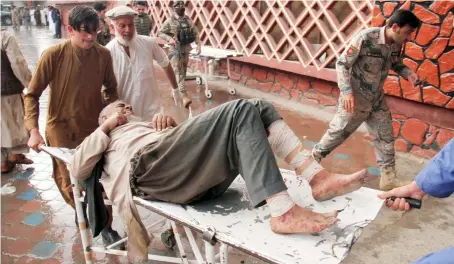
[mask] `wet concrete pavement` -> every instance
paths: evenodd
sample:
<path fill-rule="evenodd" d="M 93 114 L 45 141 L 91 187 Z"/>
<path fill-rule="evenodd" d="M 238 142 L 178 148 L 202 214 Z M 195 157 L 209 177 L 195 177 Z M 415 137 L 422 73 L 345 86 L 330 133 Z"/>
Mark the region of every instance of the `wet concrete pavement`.
<path fill-rule="evenodd" d="M 51 176 L 52 170 L 51 161 L 47 154 L 31 152 L 28 156 L 34 160 L 35 164 L 27 166 L 17 166 L 16 171 L 1 176 L 1 185 L 9 184 L 16 188 L 15 192 L 1 197 L 1 248 L 2 254 L 1 263 L 84 263 L 84 258 L 79 233 L 74 223 L 74 212 L 63 200 Z M 376 220 L 365 229 L 358 242 L 354 245 L 350 254 L 342 263 L 406 263 L 430 252 L 453 245 L 454 227 L 448 224 L 454 222 L 453 198 L 441 200 L 430 198 L 425 201 L 422 210 L 403 213 L 382 209 Z M 376 164 L 372 146 L 364 137 L 363 133 L 356 133 L 345 143 L 321 163 L 329 170 L 346 173 L 355 171 L 366 167 L 373 176 L 367 186 L 377 189 L 379 171 Z M 290 110 L 276 103 L 284 119 L 304 143 L 307 148 L 312 147 L 320 138 L 329 125 L 326 121 L 321 121 L 303 113 L 323 111 L 300 105 Z M 13 33 L 18 40 L 31 69 L 35 68 L 40 55 L 45 48 L 63 40 L 54 40 L 49 30 L 35 28 L 31 31 Z M 257 95 L 272 99 L 272 95 L 257 94 L 242 88 L 240 95 L 230 96 L 222 85 L 213 85 L 213 99 L 207 101 L 203 91 L 198 91 L 195 81 L 187 81 L 187 88 L 193 100 L 193 114 L 197 114 L 217 106 L 221 103 L 243 97 Z M 179 121 L 186 120 L 188 113 L 173 106 L 173 101 L 170 97 L 170 87 L 162 71 L 158 70 L 158 81 L 165 110 Z M 425 161 L 407 155 L 398 156 L 398 167 L 400 174 L 411 180 L 424 165 Z M 173 251 L 165 250 L 158 237 L 165 227 L 159 226 L 152 231 L 156 236 L 149 250 L 164 255 L 176 255 Z M 233 249 L 231 263 L 264 263 L 256 259 Z M 40 131 L 44 134 L 47 105 L 47 92 L 40 98 Z M 96 263 L 126 263 L 125 257 L 107 256 L 103 254 L 95 254 Z M 124 229 L 115 209 L 113 228 L 119 231 L 120 235 L 124 236 Z M 144 210 L 140 211 L 146 225 L 160 218 Z M 99 238 L 94 240 L 95 245 L 100 243 Z M 329 116 L 332 113 L 320 113 Z M 287 167 L 281 162 L 281 167 Z"/>

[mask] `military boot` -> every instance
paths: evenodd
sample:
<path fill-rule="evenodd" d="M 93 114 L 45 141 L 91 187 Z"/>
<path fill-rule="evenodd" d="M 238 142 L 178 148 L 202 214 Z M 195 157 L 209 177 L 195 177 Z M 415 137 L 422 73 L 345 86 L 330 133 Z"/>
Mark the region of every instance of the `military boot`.
<path fill-rule="evenodd" d="M 183 106 L 184 108 L 188 108 L 189 106 L 192 102 L 192 101 L 186 94 L 182 94 Z"/>
<path fill-rule="evenodd" d="M 386 191 L 409 184 L 411 181 L 402 180 L 397 177 L 395 167 L 393 166 L 391 167 L 384 167 L 380 169 L 381 175 L 380 182 L 379 186 L 381 190 Z"/>

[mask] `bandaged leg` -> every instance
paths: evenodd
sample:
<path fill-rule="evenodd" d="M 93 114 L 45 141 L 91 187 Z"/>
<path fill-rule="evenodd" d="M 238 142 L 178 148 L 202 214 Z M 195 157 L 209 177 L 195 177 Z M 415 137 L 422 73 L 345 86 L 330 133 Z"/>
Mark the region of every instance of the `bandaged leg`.
<path fill-rule="evenodd" d="M 317 233 L 329 227 L 337 222 L 337 212 L 328 213 L 322 214 L 310 211 L 295 204 L 289 195 L 287 191 L 283 191 L 269 197 L 266 199 L 271 215 L 271 228 L 273 232 L 285 234 L 286 233 L 301 233 L 306 234 Z"/>
<path fill-rule="evenodd" d="M 296 203 L 292 200 L 287 191 L 283 191 L 271 196 L 266 199 L 268 207 L 269 207 L 271 216 L 273 217 L 277 217 L 281 216 L 291 209 L 295 204 Z"/>
<path fill-rule="evenodd" d="M 268 129 L 269 133 L 268 139 L 274 153 L 278 158 L 282 159 L 294 169 L 298 177 L 302 177 L 308 181 L 312 189 L 312 195 L 317 200 L 327 200 L 340 195 L 351 192 L 360 188 L 367 174 L 367 170 L 363 170 L 353 174 L 347 175 L 336 174 L 330 173 L 319 164 L 312 156 L 310 151 L 302 149 L 301 141 L 298 138 L 283 120 L 277 120 L 270 125 Z"/>

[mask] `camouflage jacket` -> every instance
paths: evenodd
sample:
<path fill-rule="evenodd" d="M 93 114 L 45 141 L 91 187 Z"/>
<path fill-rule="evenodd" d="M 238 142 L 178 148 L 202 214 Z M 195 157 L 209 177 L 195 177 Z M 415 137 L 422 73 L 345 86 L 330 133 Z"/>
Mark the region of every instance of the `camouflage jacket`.
<path fill-rule="evenodd" d="M 109 25 L 104 20 L 100 18 L 99 21 L 99 27 L 97 33 L 97 37 L 96 42 L 104 46 L 108 43 L 109 43 L 111 38 Z"/>
<path fill-rule="evenodd" d="M 152 21 L 148 15 L 144 13 L 143 15 L 138 15 L 134 18 L 134 22 L 136 29 L 137 34 L 139 35 L 143 35 L 150 36 L 150 35 L 152 28 Z"/>
<path fill-rule="evenodd" d="M 338 85 L 342 94 L 348 94 L 353 93 L 366 99 L 370 102 L 374 102 L 383 97 L 383 86 L 388 74 L 389 70 L 392 69 L 406 79 L 412 71 L 403 64 L 401 50 L 403 45 L 395 43 L 391 44 L 386 44 L 385 39 L 385 27 L 378 28 L 377 27 L 363 30 L 356 34 L 352 39 L 348 47 L 346 48 L 337 61 L 336 66 Z"/>
<path fill-rule="evenodd" d="M 179 19 L 177 18 L 173 15 L 164 22 L 161 27 L 158 33 L 158 37 L 166 41 L 170 41 L 170 39 L 174 38 L 178 35 L 179 31 L 180 23 L 184 22 L 188 23 L 195 37 L 195 41 L 199 47 L 201 44 L 197 27 L 195 27 L 193 23 L 189 17 L 185 15 L 183 18 Z M 190 52 L 190 44 L 186 44 L 185 47 L 185 51 L 189 50 Z"/>

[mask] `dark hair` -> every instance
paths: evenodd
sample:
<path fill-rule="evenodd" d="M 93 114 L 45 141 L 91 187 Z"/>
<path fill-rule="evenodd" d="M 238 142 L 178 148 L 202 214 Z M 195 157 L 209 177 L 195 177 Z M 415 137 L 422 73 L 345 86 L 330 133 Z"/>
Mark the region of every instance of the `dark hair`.
<path fill-rule="evenodd" d="M 138 1 L 137 0 L 136 5 L 146 6 L 147 8 L 148 4 L 146 1 Z"/>
<path fill-rule="evenodd" d="M 93 9 L 94 9 L 98 12 L 105 10 L 107 8 L 105 4 L 101 2 L 97 2 L 93 4 Z"/>
<path fill-rule="evenodd" d="M 391 25 L 396 24 L 400 27 L 404 27 L 406 25 L 410 26 L 412 28 L 417 28 L 421 25 L 421 21 L 410 11 L 406 10 L 397 10 L 391 17 L 388 23 L 388 26 L 393 26 Z"/>
<path fill-rule="evenodd" d="M 131 7 L 131 5 L 130 4 L 126 4 L 127 7 Z"/>
<path fill-rule="evenodd" d="M 82 25 L 83 26 L 84 26 L 86 32 L 89 32 L 90 28 L 89 29 L 90 24 L 96 32 L 99 26 L 99 17 L 93 8 L 91 8 L 87 6 L 76 6 L 70 10 L 68 21 L 69 25 L 75 29 L 76 31 L 80 31 Z"/>

